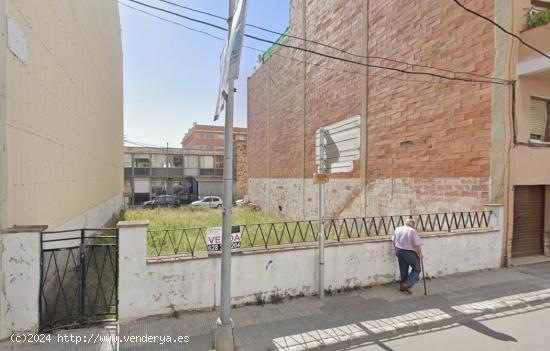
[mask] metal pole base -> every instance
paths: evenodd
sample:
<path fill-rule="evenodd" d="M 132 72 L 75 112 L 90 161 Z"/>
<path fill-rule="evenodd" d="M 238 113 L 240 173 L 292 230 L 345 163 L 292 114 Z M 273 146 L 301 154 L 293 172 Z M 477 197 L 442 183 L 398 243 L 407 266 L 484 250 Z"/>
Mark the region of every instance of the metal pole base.
<path fill-rule="evenodd" d="M 215 351 L 234 351 L 234 341 L 233 332 L 234 324 L 232 320 L 230 324 L 222 324 L 221 320 L 218 317 L 217 321 L 217 325 L 215 335 Z"/>

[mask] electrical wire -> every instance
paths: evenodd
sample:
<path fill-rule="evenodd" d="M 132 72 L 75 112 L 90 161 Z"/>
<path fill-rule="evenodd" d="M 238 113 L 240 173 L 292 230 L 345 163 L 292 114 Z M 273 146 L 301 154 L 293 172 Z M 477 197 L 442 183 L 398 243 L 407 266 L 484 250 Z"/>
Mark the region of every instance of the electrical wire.
<path fill-rule="evenodd" d="M 244 34 L 245 37 L 258 41 L 278 45 L 282 47 L 285 47 L 299 51 L 307 52 L 312 54 L 335 60 L 372 68 L 383 69 L 398 72 L 405 74 L 430 76 L 453 81 L 463 81 L 473 83 L 482 83 L 504 85 L 509 84 L 509 82 L 505 82 L 489 80 L 480 80 L 457 77 L 450 77 L 434 73 L 426 72 L 406 71 L 408 70 L 391 67 L 360 62 L 323 53 L 310 49 L 297 47 L 292 45 L 280 43 L 252 35 L 248 34 Z M 135 3 L 182 18 L 218 29 L 227 32 L 229 29 L 204 21 L 200 20 L 171 11 L 134 0 L 127 0 L 134 3 Z"/>
<path fill-rule="evenodd" d="M 151 16 L 164 21 L 184 28 L 194 32 L 200 33 L 221 41 L 225 41 L 227 39 L 212 34 L 208 32 L 191 27 L 185 25 L 179 22 L 173 21 L 143 10 L 123 3 L 119 1 L 118 3 L 126 7 L 134 10 Z M 263 53 L 265 51 L 260 49 L 249 46 L 243 45 L 243 47 L 256 51 Z"/>
<path fill-rule="evenodd" d="M 410 79 L 406 79 L 385 75 L 381 75 L 370 73 L 366 74 L 359 71 L 353 71 L 331 67 L 319 62 L 311 62 L 284 55 L 278 52 L 274 56 L 280 57 L 300 63 L 305 63 L 310 66 L 314 66 L 320 69 L 342 73 L 372 77 L 382 79 L 386 79 L 395 80 L 403 82 L 410 82 L 426 84 L 465 85 L 470 85 L 473 83 L 467 82 L 447 82 L 445 83 L 441 81 Z M 174 21 L 155 15 L 150 12 L 135 8 L 135 7 L 119 2 L 121 5 L 145 14 L 192 31 L 207 35 L 208 36 L 217 40 L 225 42 L 226 39 L 213 35 L 210 33 L 190 27 Z M 263 53 L 266 51 L 252 46 L 251 46 L 243 45 L 243 47 L 258 52 Z"/>
<path fill-rule="evenodd" d="M 370 73 L 366 74 L 359 71 L 353 71 L 331 67 L 319 62 L 311 62 L 302 60 L 294 57 L 286 56 L 278 52 L 274 56 L 294 61 L 298 63 L 305 63 L 310 66 L 314 66 L 320 69 L 353 75 L 358 75 L 372 77 L 382 79 L 386 79 L 395 80 L 403 82 L 410 82 L 426 84 L 465 85 L 470 85 L 473 83 L 467 82 L 447 82 L 428 80 L 406 79 L 385 75 L 381 75 Z M 126 7 L 150 16 L 169 23 L 182 27 L 191 31 L 203 34 L 220 41 L 225 42 L 226 38 L 219 37 L 205 31 L 199 30 L 165 18 L 123 3 L 119 2 L 120 4 Z M 252 46 L 251 46 L 243 45 L 243 47 L 257 52 L 263 53 L 266 51 Z"/>
<path fill-rule="evenodd" d="M 357 54 L 325 43 L 292 35 L 288 33 L 283 33 L 270 29 L 256 25 L 247 23 L 246 27 L 254 28 L 266 32 L 295 39 L 303 42 L 317 45 L 337 51 L 354 57 L 366 59 L 376 59 L 406 65 L 413 67 L 418 67 L 442 71 L 447 73 L 469 75 L 481 78 L 496 80 L 503 82 L 508 82 L 504 79 L 495 77 L 492 77 L 465 71 L 456 71 L 423 64 L 415 63 L 379 56 L 370 56 Z M 172 2 L 167 0 L 156 0 L 158 1 L 169 4 L 173 6 L 212 17 L 218 19 L 226 21 L 229 19 L 209 12 L 199 10 Z"/>
<path fill-rule="evenodd" d="M 491 23 L 505 33 L 517 39 L 524 45 L 534 51 L 549 59 L 550 59 L 550 55 L 547 54 L 532 46 L 528 43 L 524 41 L 521 37 L 507 30 L 503 27 L 491 19 L 475 11 L 468 8 L 457 0 L 453 0 L 455 3 L 466 11 L 475 15 Z"/>

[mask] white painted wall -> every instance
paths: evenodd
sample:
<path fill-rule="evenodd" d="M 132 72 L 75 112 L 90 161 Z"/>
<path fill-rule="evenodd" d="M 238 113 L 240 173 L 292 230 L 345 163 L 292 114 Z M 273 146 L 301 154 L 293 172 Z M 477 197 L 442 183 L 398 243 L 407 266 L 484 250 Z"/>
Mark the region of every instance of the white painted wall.
<path fill-rule="evenodd" d="M 37 232 L 21 233 L 0 233 L 0 255 L 1 259 L 0 274 L 0 340 L 8 337 L 15 332 L 34 332 L 38 331 L 39 314 L 40 256 L 40 234 Z"/>
<path fill-rule="evenodd" d="M 124 200 L 122 192 L 121 193 L 97 205 L 76 217 L 66 222 L 59 226 L 52 228 L 48 228 L 49 231 L 74 229 L 89 228 L 103 228 L 107 222 L 122 211 L 124 204 Z"/>
<path fill-rule="evenodd" d="M 219 257 L 156 261 L 146 259 L 146 224 L 120 222 L 120 319 L 125 320 L 157 314 L 169 313 L 175 310 L 188 310 L 212 308 L 219 304 L 219 291 L 220 265 Z M 262 250 L 243 251 L 232 256 L 232 303 L 239 304 L 256 301 L 256 294 L 260 293 L 265 298 L 276 292 L 282 295 L 315 294 L 317 289 L 317 249 L 315 245 L 300 247 L 287 247 L 268 251 Z M 328 244 L 325 253 L 325 289 L 335 289 L 386 283 L 398 279 L 398 269 L 390 238 L 371 238 L 352 242 Z M 425 267 L 430 276 L 442 276 L 455 273 L 497 268 L 501 266 L 502 235 L 500 229 L 489 229 L 449 234 L 445 233 L 424 235 Z"/>

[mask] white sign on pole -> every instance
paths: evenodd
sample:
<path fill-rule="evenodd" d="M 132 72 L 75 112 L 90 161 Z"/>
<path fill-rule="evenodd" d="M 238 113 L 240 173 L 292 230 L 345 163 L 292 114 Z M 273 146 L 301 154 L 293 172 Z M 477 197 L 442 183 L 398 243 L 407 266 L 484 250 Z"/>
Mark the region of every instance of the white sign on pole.
<path fill-rule="evenodd" d="M 360 160 L 360 116 L 356 115 L 345 119 L 336 123 L 323 127 L 325 133 L 324 142 L 324 147 L 320 148 L 320 128 L 316 132 L 316 163 L 319 171 L 320 159 L 324 158 L 324 168 L 326 173 L 338 173 L 351 172 L 353 169 L 353 160 Z"/>
<path fill-rule="evenodd" d="M 228 40 L 225 44 L 220 59 L 220 83 L 214 121 L 218 120 L 221 113 L 224 109 L 230 82 L 238 79 L 239 75 L 240 60 L 244 38 L 247 0 L 238 0 L 233 17 L 232 23 Z"/>
<path fill-rule="evenodd" d="M 207 251 L 211 253 L 222 253 L 222 227 L 211 227 L 207 229 Z M 237 249 L 241 247 L 241 232 L 231 233 L 231 249 Z"/>

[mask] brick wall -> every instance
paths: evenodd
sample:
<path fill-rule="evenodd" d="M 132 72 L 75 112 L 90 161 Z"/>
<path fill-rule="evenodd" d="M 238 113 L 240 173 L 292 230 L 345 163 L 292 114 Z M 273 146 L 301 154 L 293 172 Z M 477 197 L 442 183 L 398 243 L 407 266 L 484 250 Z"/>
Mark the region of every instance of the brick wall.
<path fill-rule="evenodd" d="M 247 155 L 247 148 L 246 141 L 234 141 L 234 166 L 234 175 L 235 189 L 234 193 L 236 198 L 243 198 L 247 193 L 248 172 Z"/>
<path fill-rule="evenodd" d="M 407 75 L 374 68 L 368 70 L 367 125 L 367 158 L 363 191 L 339 191 L 329 196 L 334 203 L 334 216 L 355 212 L 359 202 L 365 214 L 373 215 L 392 214 L 396 211 L 434 211 L 478 209 L 488 200 L 492 86 L 439 80 L 435 78 Z M 250 195 L 252 201 L 271 203 L 286 200 L 273 198 L 266 202 L 266 196 L 275 196 L 269 180 L 288 179 L 292 185 L 285 189 L 285 182 L 279 182 L 279 193 L 287 193 L 288 200 L 303 204 L 302 212 L 307 213 L 306 179 L 310 178 L 315 169 L 314 134 L 317 128 L 354 115 L 361 114 L 361 87 L 365 82 L 363 67 L 282 48 L 248 79 L 249 186 L 266 191 Z M 368 1 L 368 55 L 388 57 L 459 71 L 491 75 L 494 61 L 494 29 L 491 25 L 472 16 L 452 2 L 392 0 L 394 1 Z M 357 54 L 362 53 L 363 27 L 363 0 L 307 1 L 305 34 L 302 25 L 304 0 L 292 0 L 291 5 L 291 34 L 336 46 Z M 476 1 L 468 0 L 465 5 L 489 17 L 493 16 L 493 0 Z M 351 178 L 348 185 L 353 187 L 360 174 L 360 163 L 356 162 L 353 173 L 336 177 Z M 311 49 L 357 60 L 357 58 L 309 43 Z M 410 67 L 372 58 L 369 63 L 405 69 Z M 291 38 L 288 43 L 297 47 L 305 44 Z M 297 186 L 302 193 L 295 193 Z"/>

